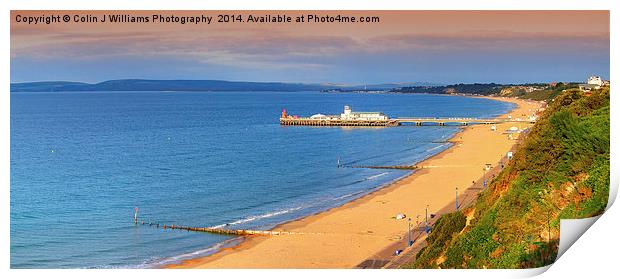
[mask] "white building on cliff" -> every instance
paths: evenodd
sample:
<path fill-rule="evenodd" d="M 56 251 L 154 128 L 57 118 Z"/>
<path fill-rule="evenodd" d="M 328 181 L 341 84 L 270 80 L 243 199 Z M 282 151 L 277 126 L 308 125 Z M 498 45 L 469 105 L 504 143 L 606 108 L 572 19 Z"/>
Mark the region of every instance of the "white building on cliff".
<path fill-rule="evenodd" d="M 588 79 L 586 84 L 579 84 L 579 86 L 580 90 L 584 91 L 588 91 L 596 89 L 600 89 L 602 86 L 610 84 L 609 83 L 609 82 L 604 80 L 599 76 L 590 76 Z"/>

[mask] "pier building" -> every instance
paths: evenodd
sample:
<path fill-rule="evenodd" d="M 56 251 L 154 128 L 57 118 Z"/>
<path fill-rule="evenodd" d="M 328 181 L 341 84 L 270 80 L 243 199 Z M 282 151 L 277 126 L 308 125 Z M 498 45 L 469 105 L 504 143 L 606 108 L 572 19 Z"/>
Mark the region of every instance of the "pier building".
<path fill-rule="evenodd" d="M 356 112 L 352 111 L 351 107 L 345 104 L 343 113 L 340 115 L 340 119 L 347 120 L 358 120 L 375 121 L 379 120 L 381 121 L 388 120 L 388 117 L 384 114 L 380 112 Z"/>

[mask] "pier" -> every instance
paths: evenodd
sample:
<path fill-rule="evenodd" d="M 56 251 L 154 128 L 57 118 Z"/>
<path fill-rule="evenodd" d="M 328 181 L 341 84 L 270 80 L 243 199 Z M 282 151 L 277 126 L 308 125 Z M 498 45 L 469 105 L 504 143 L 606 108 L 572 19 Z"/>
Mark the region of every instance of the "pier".
<path fill-rule="evenodd" d="M 349 106 L 345 106 L 343 114 L 337 115 L 326 115 L 318 114 L 308 117 L 301 117 L 288 115 L 284 109 L 279 120 L 281 125 L 322 126 L 362 126 L 369 127 L 378 126 L 389 127 L 405 125 L 420 126 L 426 126 L 431 125 L 440 126 L 455 125 L 464 126 L 476 124 L 482 124 L 491 125 L 503 123 L 523 123 L 534 124 L 535 118 L 524 119 L 500 118 L 472 118 L 458 117 L 446 118 L 424 117 L 408 117 L 390 118 L 385 114 L 378 112 L 353 112 Z"/>
<path fill-rule="evenodd" d="M 345 120 L 335 119 L 325 120 L 305 118 L 280 118 L 280 125 L 290 125 L 313 126 L 364 126 L 368 127 L 377 126 L 397 126 L 401 124 L 398 121 L 394 120 Z"/>
<path fill-rule="evenodd" d="M 495 124 L 509 122 L 509 119 L 490 119 L 468 118 L 423 118 L 406 117 L 402 118 L 398 118 L 394 119 L 400 124 L 398 125 L 409 123 L 416 125 L 414 126 L 433 125 L 446 126 L 446 124 L 455 124 L 465 126 L 472 124 Z"/>

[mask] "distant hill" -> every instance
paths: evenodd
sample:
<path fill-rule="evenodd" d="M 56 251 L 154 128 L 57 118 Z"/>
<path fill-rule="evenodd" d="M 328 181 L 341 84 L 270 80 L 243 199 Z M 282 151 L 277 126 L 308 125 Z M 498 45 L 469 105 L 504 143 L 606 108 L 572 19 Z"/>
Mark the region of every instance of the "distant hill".
<path fill-rule="evenodd" d="M 121 80 L 111 80 L 93 84 L 87 83 L 58 81 L 40 82 L 11 83 L 11 92 L 47 92 L 70 91 L 309 91 L 322 90 L 328 86 L 317 84 L 288 83 L 274 82 L 245 82 L 214 80 L 157 80 L 135 79 L 125 79 Z"/>
<path fill-rule="evenodd" d="M 421 82 L 406 82 L 404 83 L 388 83 L 376 84 L 354 85 L 334 85 L 328 86 L 328 89 L 323 89 L 322 92 L 339 93 L 364 93 L 389 92 L 393 92 L 404 93 L 406 92 L 397 91 L 403 88 L 421 87 L 428 88 L 442 86 L 442 85 L 437 83 Z"/>
<path fill-rule="evenodd" d="M 46 81 L 42 82 L 38 82 L 18 83 L 11 83 L 11 91 L 20 92 L 24 92 L 55 91 L 62 91 L 62 88 L 74 86 L 85 86 L 89 84 L 85 83 L 75 82 L 57 81 Z"/>
<path fill-rule="evenodd" d="M 405 82 L 403 83 L 389 83 L 375 84 L 359 85 L 337 86 L 332 86 L 331 90 L 335 89 L 350 90 L 394 90 L 405 87 L 429 87 L 442 86 L 442 84 L 425 82 Z"/>
<path fill-rule="evenodd" d="M 122 79 L 120 80 L 111 80 L 98 83 L 90 83 L 59 81 L 29 82 L 11 84 L 11 92 L 51 92 L 74 91 L 279 91 L 284 92 L 307 91 L 317 91 L 335 89 L 351 90 L 362 89 L 366 87 L 384 90 L 389 90 L 403 86 L 420 85 L 434 85 L 430 83 L 391 83 L 368 85 L 321 84 L 299 83 L 269 82 L 255 82 L 212 80 L 159 80 L 137 79 Z"/>
<path fill-rule="evenodd" d="M 473 84 L 459 84 L 440 86 L 430 86 L 424 85 L 410 86 L 406 86 L 393 89 L 392 92 L 403 93 L 422 93 L 445 94 L 452 94 L 456 93 L 469 94 L 473 94 L 490 95 L 499 93 L 505 85 L 493 83 L 488 83 L 484 84 L 480 83 L 475 83 Z"/>

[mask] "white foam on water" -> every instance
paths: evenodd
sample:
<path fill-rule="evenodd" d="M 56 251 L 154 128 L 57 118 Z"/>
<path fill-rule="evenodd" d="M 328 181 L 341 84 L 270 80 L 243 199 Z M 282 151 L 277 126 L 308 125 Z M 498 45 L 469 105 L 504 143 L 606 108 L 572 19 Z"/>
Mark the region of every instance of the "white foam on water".
<path fill-rule="evenodd" d="M 443 147 L 447 144 L 440 144 L 439 146 L 433 147 L 429 149 L 426 150 L 426 152 L 430 152 Z"/>
<path fill-rule="evenodd" d="M 165 258 L 151 258 L 142 262 L 143 263 L 132 265 L 104 265 L 89 267 L 85 268 L 102 269 L 140 269 L 161 267 L 166 265 L 178 263 L 182 262 L 184 260 L 193 259 L 201 256 L 205 256 L 210 255 L 215 253 L 223 248 L 236 244 L 241 238 L 233 238 L 213 245 L 204 249 L 199 250 L 174 256 Z"/>
<path fill-rule="evenodd" d="M 220 228 L 228 226 L 237 225 L 246 223 L 259 220 L 276 216 L 296 211 L 301 209 L 304 207 L 296 207 L 294 208 L 293 208 L 277 211 L 264 214 L 260 215 L 251 216 L 246 218 L 234 221 L 233 222 L 214 226 L 210 227 L 212 228 Z"/>
<path fill-rule="evenodd" d="M 184 260 L 196 258 L 200 256 L 204 256 L 212 254 L 229 245 L 239 240 L 237 238 L 233 238 L 216 244 L 207 248 L 187 253 L 166 258 L 153 262 L 147 263 L 143 263 L 135 268 L 149 268 L 162 266 L 170 264 L 178 263 Z"/>
<path fill-rule="evenodd" d="M 370 180 L 378 178 L 388 174 L 388 172 L 383 172 L 385 173 L 382 173 L 375 175 L 370 176 L 364 179 L 366 180 Z"/>
<path fill-rule="evenodd" d="M 343 195 L 332 199 L 335 200 L 340 200 L 345 199 L 350 197 L 359 195 L 364 193 L 368 191 L 358 191 L 353 193 Z"/>

